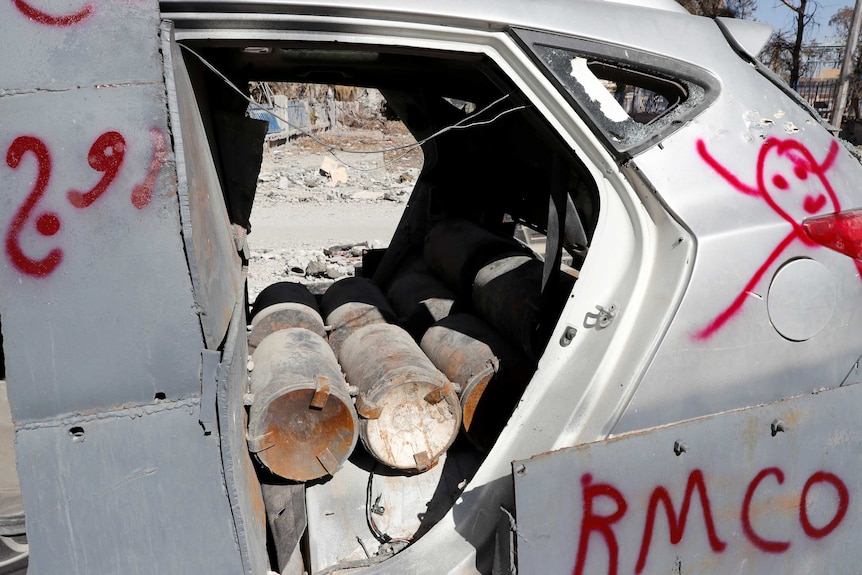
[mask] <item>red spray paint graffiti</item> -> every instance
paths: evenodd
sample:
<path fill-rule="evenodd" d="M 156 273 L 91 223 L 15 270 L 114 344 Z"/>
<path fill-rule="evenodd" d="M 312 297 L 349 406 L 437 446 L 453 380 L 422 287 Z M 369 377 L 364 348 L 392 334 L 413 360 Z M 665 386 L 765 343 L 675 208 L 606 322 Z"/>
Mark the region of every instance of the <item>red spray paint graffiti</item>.
<path fill-rule="evenodd" d="M 614 529 L 625 522 L 627 513 L 643 508 L 631 505 L 623 492 L 610 483 L 594 483 L 592 475 L 586 472 L 581 479 L 582 503 L 582 516 L 573 575 L 582 575 L 586 573 L 589 548 L 599 542 L 603 543 L 607 564 L 607 575 L 617 575 L 621 556 L 633 559 L 631 541 L 618 539 Z M 644 572 L 650 549 L 654 544 L 664 545 L 652 540 L 659 502 L 663 504 L 666 512 L 670 545 L 677 545 L 683 540 L 693 495 L 697 492 L 709 546 L 714 554 L 722 554 L 729 545 L 720 538 L 708 489 L 708 478 L 702 470 L 694 469 L 689 474 L 679 514 L 675 513 L 671 492 L 663 485 L 656 486 L 649 496 L 645 521 L 634 571 L 636 575 Z M 831 535 L 845 519 L 850 506 L 850 492 L 843 480 L 833 473 L 821 470 L 809 476 L 798 495 L 799 523 L 802 532 L 808 539 L 819 540 Z M 754 504 L 754 500 L 766 487 L 761 487 L 765 477 L 774 476 L 779 486 L 784 483 L 784 472 L 778 467 L 769 467 L 758 472 L 748 484 L 742 505 L 738 512 L 744 538 L 755 548 L 765 553 L 778 554 L 784 553 L 793 546 L 791 541 L 773 541 L 756 532 L 752 520 L 752 508 L 756 508 L 761 516 L 775 520 L 786 517 L 786 504 L 782 503 L 773 509 L 761 503 Z M 809 517 L 809 508 L 817 498 L 810 497 L 811 488 L 819 484 L 834 491 L 835 508 L 827 511 L 831 516 L 822 527 L 813 525 Z M 737 513 L 738 498 L 733 497 L 731 501 L 718 504 L 725 519 L 724 529 L 738 534 L 736 525 L 728 526 L 725 522 Z M 706 549 L 691 549 L 691 555 L 702 555 Z M 596 506 L 602 509 L 611 513 L 600 514 L 595 511 Z M 591 573 L 596 573 L 594 564 Z M 596 533 L 600 538 L 592 537 Z"/>
<path fill-rule="evenodd" d="M 24 0 L 12 0 L 13 3 L 20 12 L 30 19 L 38 23 L 49 26 L 60 27 L 68 27 L 77 24 L 90 17 L 95 11 L 95 6 L 90 2 L 76 12 L 64 15 L 53 15 L 38 9 L 34 7 Z"/>
<path fill-rule="evenodd" d="M 668 490 L 663 486 L 656 487 L 650 498 L 641 546 L 635 570 L 636 575 L 642 573 L 645 567 L 651 542 L 657 509 L 659 502 L 664 505 L 670 531 L 670 542 L 675 545 L 682 541 L 693 493 L 697 489 L 703 511 L 706 530 L 711 548 L 715 553 L 721 553 L 726 547 L 726 543 L 718 537 L 711 510 L 711 506 L 702 470 L 696 469 L 690 473 L 682 505 L 678 517 L 674 514 L 674 507 Z"/>
<path fill-rule="evenodd" d="M 784 474 L 782 470 L 776 467 L 770 467 L 760 471 L 750 483 L 746 492 L 741 513 L 741 521 L 744 533 L 749 540 L 760 550 L 767 553 L 782 553 L 790 547 L 790 541 L 778 541 L 768 540 L 756 533 L 751 522 L 751 506 L 753 497 L 761 482 L 769 475 L 774 475 L 778 484 L 781 485 L 784 481 Z"/>
<path fill-rule="evenodd" d="M 618 567 L 619 546 L 613 531 L 612 525 L 621 519 L 626 513 L 628 506 L 623 495 L 614 487 L 608 484 L 593 484 L 591 474 L 584 474 L 581 479 L 582 486 L 583 512 L 577 557 L 573 575 L 582 575 L 584 568 L 592 533 L 596 532 L 602 536 L 609 553 L 609 575 L 616 575 Z M 616 510 L 608 515 L 598 515 L 593 510 L 593 501 L 600 497 L 611 499 L 616 504 Z"/>
<path fill-rule="evenodd" d="M 694 334 L 695 339 L 705 340 L 712 336 L 740 311 L 747 297 L 787 247 L 797 240 L 811 246 L 815 245 L 806 235 L 801 224 L 802 220 L 825 210 L 836 213 L 842 208 L 826 174 L 835 161 L 838 151 L 838 145 L 834 140 L 823 161 L 817 161 L 811 152 L 802 144 L 794 140 L 783 140 L 776 138 L 769 138 L 762 144 L 757 161 L 755 185 L 751 185 L 742 181 L 709 153 L 703 140 L 697 141 L 697 150 L 702 159 L 737 191 L 760 198 L 777 214 L 791 225 L 792 229 L 779 243 L 727 308 L 717 315 L 705 328 Z M 812 188 L 816 188 L 813 193 L 808 193 Z"/>
<path fill-rule="evenodd" d="M 151 200 L 156 182 L 157 177 L 163 163 L 166 161 L 168 153 L 166 139 L 163 133 L 157 128 L 151 128 L 150 132 L 150 136 L 153 143 L 153 152 L 151 161 L 145 178 L 142 184 L 135 186 L 132 192 L 131 201 L 136 208 L 141 209 L 148 205 Z"/>
<path fill-rule="evenodd" d="M 43 259 L 34 259 L 25 254 L 20 242 L 21 235 L 36 210 L 48 187 L 52 170 L 52 159 L 47 145 L 39 138 L 32 136 L 20 136 L 14 140 L 7 152 L 7 164 L 13 169 L 17 169 L 28 152 L 35 156 L 37 163 L 37 175 L 33 188 L 15 214 L 6 235 L 6 251 L 14 267 L 23 273 L 35 277 L 49 276 L 60 264 L 63 258 L 63 250 L 55 246 Z M 127 146 L 125 138 L 117 131 L 109 131 L 100 135 L 91 146 L 88 155 L 88 163 L 91 168 L 103 174 L 99 180 L 89 191 L 69 190 L 65 196 L 72 206 L 82 209 L 92 206 L 110 187 L 118 175 L 124 161 Z M 153 146 L 152 157 L 143 182 L 133 188 L 130 199 L 133 206 L 141 210 L 151 201 L 158 174 L 168 155 L 166 139 L 161 130 L 154 128 L 149 131 Z M 57 213 L 47 212 L 38 216 L 35 221 L 35 230 L 45 237 L 55 236 L 61 228 L 61 221 Z"/>
<path fill-rule="evenodd" d="M 86 193 L 71 189 L 67 194 L 67 198 L 72 205 L 78 208 L 87 208 L 104 193 L 117 175 L 124 158 L 126 143 L 122 135 L 115 131 L 111 131 L 100 135 L 89 150 L 88 163 L 94 170 L 105 173 L 101 179 L 90 191 Z"/>
<path fill-rule="evenodd" d="M 35 156 L 38 164 L 37 178 L 33 188 L 15 215 L 6 236 L 6 250 L 13 264 L 19 271 L 32 276 L 45 276 L 54 271 L 62 260 L 63 252 L 58 248 L 54 248 L 43 259 L 35 260 L 25 255 L 20 246 L 19 237 L 25 225 L 45 192 L 49 182 L 52 166 L 51 156 L 47 147 L 40 139 L 30 136 L 19 136 L 12 144 L 7 153 L 7 164 L 14 169 L 18 168 L 25 154 L 29 152 Z M 57 215 L 49 212 L 38 217 L 36 224 L 37 231 L 44 236 L 52 236 L 60 230 L 60 221 Z"/>

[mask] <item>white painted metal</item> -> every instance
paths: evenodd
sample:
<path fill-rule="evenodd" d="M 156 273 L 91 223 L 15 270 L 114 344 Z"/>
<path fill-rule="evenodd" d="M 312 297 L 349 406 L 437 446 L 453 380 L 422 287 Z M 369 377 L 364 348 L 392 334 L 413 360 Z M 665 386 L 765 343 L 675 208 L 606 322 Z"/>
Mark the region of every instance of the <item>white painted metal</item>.
<path fill-rule="evenodd" d="M 792 260 L 784 265 L 776 272 L 768 289 L 767 306 L 770 321 L 778 332 L 788 340 L 800 342 L 814 337 L 830 324 L 838 304 L 838 292 L 836 282 L 830 270 L 817 261 L 805 258 Z"/>
<path fill-rule="evenodd" d="M 862 444 L 858 426 L 858 406 L 862 398 L 862 386 L 855 385 L 757 407 L 729 412 L 537 456 L 513 463 L 516 499 L 519 572 L 570 575 L 613 573 L 853 573 L 862 558 L 862 548 L 852 542 L 862 526 L 859 495 L 862 488 L 862 468 L 857 454 Z"/>
<path fill-rule="evenodd" d="M 181 199 L 188 209 L 188 195 L 178 188 L 172 132 L 183 127 L 168 119 L 157 2 L 22 2 L 0 5 L 0 45 L 5 50 L 0 69 L 0 184 L 0 231 L 5 239 L 0 265 L 0 304 L 9 395 L 33 573 L 262 573 L 266 566 L 261 527 L 256 532 L 260 546 L 256 554 L 248 549 L 249 532 L 239 515 L 251 488 L 237 481 L 228 442 L 227 404 L 221 405 L 225 436 L 214 433 L 220 353 L 205 350 L 200 313 L 208 305 L 194 294 L 181 228 Z M 235 259 L 212 264 L 231 278 L 242 274 Z M 237 280 L 221 325 L 225 329 L 241 292 Z M 244 319 L 236 319 L 235 337 L 245 337 Z M 244 358 L 233 383 L 245 383 Z M 241 397 L 231 413 L 242 414 Z M 228 373 L 231 356 L 220 364 Z"/>

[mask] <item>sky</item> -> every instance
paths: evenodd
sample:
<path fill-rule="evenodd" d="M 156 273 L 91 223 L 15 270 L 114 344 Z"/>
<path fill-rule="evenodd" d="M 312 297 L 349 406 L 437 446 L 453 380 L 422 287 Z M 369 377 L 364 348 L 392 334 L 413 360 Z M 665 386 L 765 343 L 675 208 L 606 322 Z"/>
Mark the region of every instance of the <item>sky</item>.
<path fill-rule="evenodd" d="M 758 0 L 758 8 L 755 12 L 754 19 L 768 23 L 775 29 L 783 29 L 795 30 L 795 14 L 778 0 Z M 819 41 L 827 41 L 836 40 L 834 31 L 829 25 L 829 19 L 840 9 L 846 6 L 853 7 L 854 0 L 817 0 L 818 7 L 815 13 L 815 21 L 820 25 L 812 29 L 812 39 Z M 846 39 L 840 39 L 841 43 Z"/>

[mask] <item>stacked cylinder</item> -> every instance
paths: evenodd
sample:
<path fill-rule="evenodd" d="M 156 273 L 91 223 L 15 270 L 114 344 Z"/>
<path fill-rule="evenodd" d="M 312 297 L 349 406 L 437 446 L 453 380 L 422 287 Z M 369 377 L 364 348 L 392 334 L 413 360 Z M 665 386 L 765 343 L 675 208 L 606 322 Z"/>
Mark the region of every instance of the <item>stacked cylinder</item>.
<path fill-rule="evenodd" d="M 330 341 L 349 382 L 358 388 L 356 406 L 360 419 L 360 437 L 367 451 L 380 462 L 395 469 L 416 472 L 431 468 L 453 443 L 461 423 L 461 410 L 454 387 L 446 377 L 425 355 L 407 331 L 387 321 L 395 316 L 382 292 L 368 279 L 350 278 L 336 283 L 324 295 L 321 304 L 331 329 Z"/>
<path fill-rule="evenodd" d="M 428 232 L 422 256 L 432 274 L 437 277 L 463 301 L 454 304 L 452 316 L 440 319 L 421 335 L 421 347 L 437 367 L 462 388 L 461 401 L 465 433 L 479 449 L 489 449 L 507 422 L 535 369 L 535 363 L 544 348 L 549 329 L 542 322 L 560 311 L 575 281 L 574 277 L 557 270 L 555 298 L 547 297 L 543 292 L 544 263 L 532 252 L 511 238 L 499 236 L 467 220 L 448 219 L 440 222 Z M 456 313 L 467 310 L 473 313 Z"/>
<path fill-rule="evenodd" d="M 249 412 L 248 431 L 248 446 L 259 462 L 276 475 L 295 481 L 306 481 L 334 474 L 351 454 L 357 442 L 359 423 L 348 387 L 332 349 L 324 338 L 326 333 L 314 296 L 303 286 L 284 282 L 270 286 L 261 292 L 253 309 L 252 328 L 249 337 L 253 366 L 250 378 L 250 390 L 254 398 Z"/>
<path fill-rule="evenodd" d="M 479 450 L 488 451 L 504 426 L 515 407 L 533 371 L 532 365 L 519 351 L 494 332 L 489 325 L 476 316 L 458 312 L 437 322 L 425 332 L 421 340 L 421 348 L 437 367 L 452 381 L 460 384 L 463 427 L 467 436 Z"/>
<path fill-rule="evenodd" d="M 544 263 L 511 238 L 500 237 L 467 220 L 443 220 L 429 231 L 423 251 L 402 264 L 383 292 L 370 279 L 349 278 L 336 282 L 323 294 L 318 311 L 317 298 L 299 284 L 281 283 L 268 287 L 258 297 L 253 308 L 249 345 L 254 365 L 249 382 L 254 399 L 249 414 L 248 447 L 269 471 L 291 480 L 306 481 L 337 472 L 360 440 L 372 457 L 391 468 L 412 473 L 430 469 L 452 445 L 462 424 L 468 438 L 481 450 L 488 451 L 508 421 L 532 375 L 544 343 L 539 324 L 561 310 L 564 300 L 551 300 L 543 291 Z M 557 293 L 568 296 L 575 279 L 560 271 Z"/>

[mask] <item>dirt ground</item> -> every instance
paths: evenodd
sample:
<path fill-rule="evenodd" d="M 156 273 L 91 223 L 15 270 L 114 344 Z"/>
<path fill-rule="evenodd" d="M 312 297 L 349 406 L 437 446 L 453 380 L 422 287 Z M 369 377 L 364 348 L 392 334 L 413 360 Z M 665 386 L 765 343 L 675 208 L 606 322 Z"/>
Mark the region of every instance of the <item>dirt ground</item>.
<path fill-rule="evenodd" d="M 249 294 L 252 301 L 265 286 L 278 281 L 317 283 L 334 280 L 352 274 L 362 247 L 385 247 L 392 237 L 422 165 L 422 154 L 419 148 L 392 150 L 416 143 L 400 122 L 381 122 L 378 130 L 342 128 L 315 134 L 320 143 L 305 135 L 282 143 L 266 144 L 251 221 L 252 230 L 248 238 L 251 255 L 249 266 Z M 334 246 L 342 246 L 341 255 L 328 255 L 323 252 Z M 358 246 L 350 253 L 350 246 Z"/>

